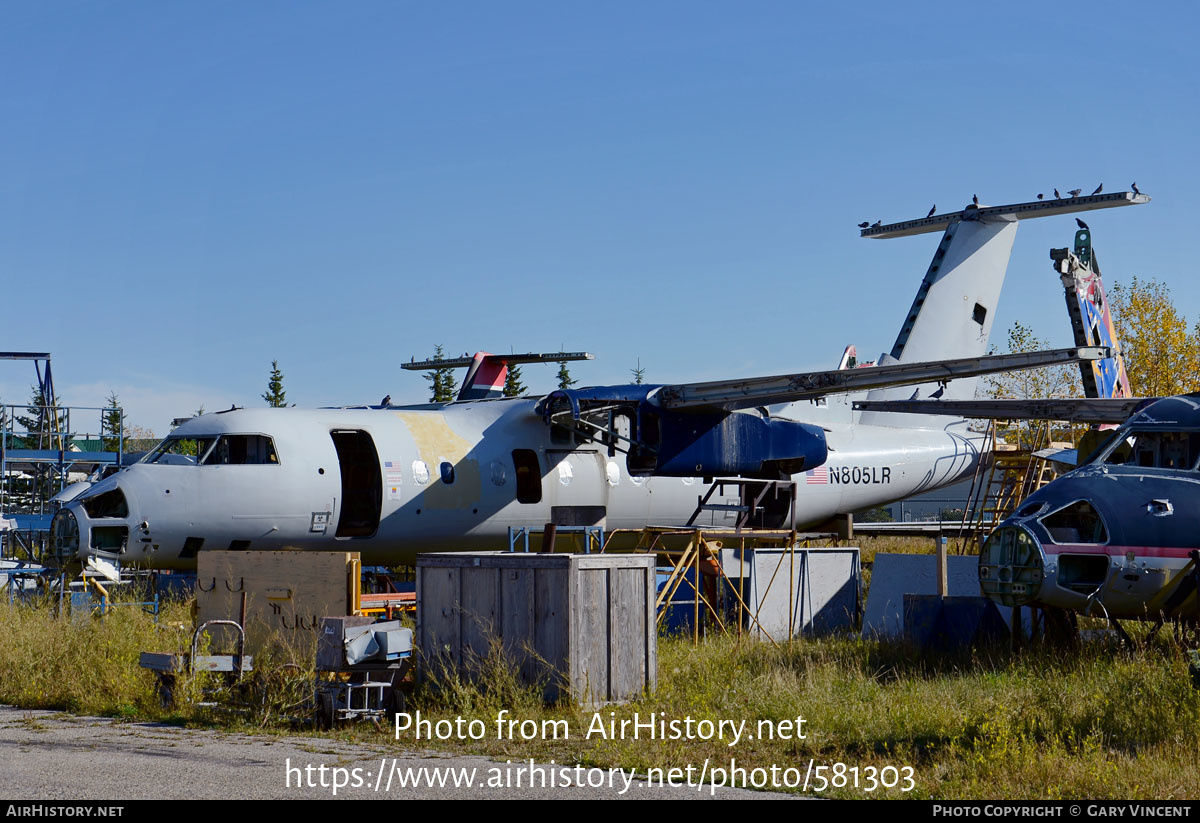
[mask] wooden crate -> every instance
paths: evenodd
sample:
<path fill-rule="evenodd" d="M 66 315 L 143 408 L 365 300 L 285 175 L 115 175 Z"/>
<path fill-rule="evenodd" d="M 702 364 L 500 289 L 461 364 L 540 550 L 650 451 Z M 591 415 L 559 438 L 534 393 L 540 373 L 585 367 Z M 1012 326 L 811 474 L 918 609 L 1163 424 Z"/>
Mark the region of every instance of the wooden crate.
<path fill-rule="evenodd" d="M 546 700 L 555 700 L 565 693 L 585 704 L 625 701 L 653 689 L 656 683 L 655 568 L 653 556 L 476 552 L 424 554 L 417 556 L 417 638 L 424 665 L 435 678 L 450 672 L 475 678 L 483 671 L 482 660 L 499 649 L 524 683 L 542 684 Z"/>
<path fill-rule="evenodd" d="M 296 656 L 311 656 L 314 652 L 322 617 L 351 615 L 356 607 L 359 579 L 359 553 L 353 552 L 272 551 L 201 551 L 198 557 L 196 591 L 197 625 L 212 619 L 238 620 L 242 591 L 247 594 L 246 631 L 247 650 L 260 651 L 266 643 L 290 645 Z M 213 634 L 223 631 L 217 626 Z"/>

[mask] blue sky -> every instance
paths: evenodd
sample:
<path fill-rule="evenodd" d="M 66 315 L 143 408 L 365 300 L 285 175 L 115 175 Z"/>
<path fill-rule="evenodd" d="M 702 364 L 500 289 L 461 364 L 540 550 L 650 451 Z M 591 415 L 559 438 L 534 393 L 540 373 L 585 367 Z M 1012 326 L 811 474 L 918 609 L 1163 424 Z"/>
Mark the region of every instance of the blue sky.
<path fill-rule="evenodd" d="M 572 367 L 581 384 L 625 382 L 639 357 L 651 382 L 672 382 L 831 367 L 848 342 L 873 355 L 890 347 L 938 239 L 933 235 L 888 241 L 859 240 L 856 222 L 915 218 L 970 202 L 1007 203 L 1070 188 L 1123 190 L 1135 179 L 1152 204 L 1088 215 L 1107 280 L 1154 277 L 1168 284 L 1183 315 L 1200 320 L 1200 289 L 1190 257 L 1190 192 L 1197 190 L 1197 6 L 1179 3 L 818 4 L 814 3 L 121 3 L 0 3 L 0 267 L 7 292 L 2 349 L 52 351 L 58 393 L 71 405 L 99 405 L 115 390 L 134 423 L 163 435 L 174 416 L 260 402 L 271 360 L 279 360 L 289 400 L 303 406 L 424 399 L 427 383 L 398 364 L 432 351 L 589 350 L 598 360 Z M 1047 249 L 1071 244 L 1074 220 L 1061 217 L 1024 223 L 1018 233 L 994 338 L 1019 319 L 1056 346 L 1071 342 Z M 0 364 L 0 399 L 24 403 L 34 376 L 28 364 Z M 556 367 L 527 367 L 524 380 L 535 390 L 552 388 Z"/>

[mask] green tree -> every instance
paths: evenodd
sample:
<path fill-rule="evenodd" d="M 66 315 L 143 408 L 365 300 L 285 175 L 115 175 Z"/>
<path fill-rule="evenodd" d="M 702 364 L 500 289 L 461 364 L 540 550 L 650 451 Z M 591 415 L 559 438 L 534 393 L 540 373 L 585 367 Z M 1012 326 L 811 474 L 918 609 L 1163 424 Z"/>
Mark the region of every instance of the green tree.
<path fill-rule="evenodd" d="M 856 521 L 870 523 L 892 522 L 893 518 L 889 510 L 882 506 L 855 513 L 854 518 Z"/>
<path fill-rule="evenodd" d="M 1081 397 L 1083 393 L 1078 364 L 1067 364 L 1021 371 L 1002 373 L 986 377 L 981 391 L 989 398 L 1002 399 L 1057 398 Z M 1023 421 L 1011 423 L 997 421 L 997 433 L 1004 441 L 1027 448 L 1033 447 L 1044 435 L 1046 424 L 1040 421 Z M 1014 323 L 1007 336 L 1007 353 L 1021 353 L 1038 351 L 1052 348 L 1047 341 L 1036 336 L 1031 329 L 1018 321 Z M 1074 429 L 1067 425 L 1051 426 L 1049 432 L 1050 440 L 1071 441 L 1075 439 Z M 989 353 L 995 354 L 999 351 L 994 345 Z"/>
<path fill-rule="evenodd" d="M 268 382 L 267 391 L 261 396 L 269 407 L 286 407 L 286 393 L 283 388 L 283 375 L 281 371 L 278 367 L 278 360 L 273 360 Z"/>
<path fill-rule="evenodd" d="M 1109 292 L 1109 301 L 1132 392 L 1136 396 L 1166 396 L 1200 390 L 1200 363 L 1196 354 L 1200 346 L 1200 323 L 1189 331 L 1187 318 L 1176 310 L 1167 286 L 1154 280 L 1144 282 L 1135 277 L 1128 287 L 1115 282 Z"/>
<path fill-rule="evenodd" d="M 527 387 L 522 381 L 521 369 L 518 366 L 508 365 L 503 392 L 504 397 L 518 397 L 523 395 L 527 391 Z"/>
<path fill-rule="evenodd" d="M 453 402 L 457 395 L 457 385 L 453 368 L 447 367 L 442 367 L 431 370 L 425 375 L 425 379 L 431 382 L 431 392 L 430 401 L 436 403 L 446 403 Z M 436 361 L 441 361 L 446 359 L 443 346 L 439 344 L 435 346 L 435 353 L 431 360 Z"/>
<path fill-rule="evenodd" d="M 103 451 L 117 452 L 120 443 L 129 438 L 129 430 L 125 423 L 123 412 L 119 404 L 118 398 L 114 391 L 110 391 L 106 406 L 101 418 L 101 438 Z"/>
<path fill-rule="evenodd" d="M 1021 399 L 1083 396 L 1078 364 L 1069 364 L 1036 369 L 1002 373 L 985 378 L 986 397 Z M 1030 328 L 1017 321 L 1007 333 L 1007 353 L 1023 353 L 1044 350 L 1052 348 L 1047 341 L 1036 336 Z M 989 353 L 1000 353 L 994 345 Z"/>
<path fill-rule="evenodd" d="M 26 448 L 59 448 L 56 436 L 66 432 L 66 418 L 56 405 L 53 409 L 47 404 L 41 386 L 32 386 L 30 403 L 25 409 L 25 414 L 14 415 L 16 430 L 28 434 L 24 439 Z"/>
<path fill-rule="evenodd" d="M 640 364 L 640 356 L 637 361 L 637 366 L 630 370 L 634 378 L 634 385 L 640 385 L 644 384 L 645 370 Z"/>
<path fill-rule="evenodd" d="M 572 378 L 567 365 L 567 361 L 559 361 L 559 369 L 557 374 L 558 386 L 559 389 L 568 389 L 573 385 L 575 385 L 578 381 Z"/>

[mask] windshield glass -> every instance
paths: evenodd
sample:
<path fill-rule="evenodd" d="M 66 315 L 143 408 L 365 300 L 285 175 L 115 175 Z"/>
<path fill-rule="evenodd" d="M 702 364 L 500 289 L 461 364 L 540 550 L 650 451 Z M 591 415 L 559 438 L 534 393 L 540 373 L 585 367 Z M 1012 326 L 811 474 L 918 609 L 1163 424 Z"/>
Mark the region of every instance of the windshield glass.
<path fill-rule="evenodd" d="M 177 464 L 196 464 L 208 451 L 216 440 L 215 436 L 201 436 L 188 437 L 168 437 L 144 458 L 143 462 L 148 463 Z"/>

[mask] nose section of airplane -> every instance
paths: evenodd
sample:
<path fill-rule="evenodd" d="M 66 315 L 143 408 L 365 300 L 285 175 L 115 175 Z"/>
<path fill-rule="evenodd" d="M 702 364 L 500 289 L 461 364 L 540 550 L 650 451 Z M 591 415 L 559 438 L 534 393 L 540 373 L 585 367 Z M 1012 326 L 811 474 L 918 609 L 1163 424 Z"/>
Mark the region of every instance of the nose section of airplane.
<path fill-rule="evenodd" d="M 980 585 L 984 595 L 1004 606 L 1024 606 L 1037 599 L 1045 576 L 1045 554 L 1037 538 L 1023 527 L 1011 525 L 1005 525 L 998 528 L 987 538 L 980 552 L 978 572 Z"/>
<path fill-rule="evenodd" d="M 71 510 L 71 506 L 64 506 L 54 516 L 51 523 L 51 552 L 58 557 L 79 557 L 80 541 L 80 533 L 78 519 Z"/>
<path fill-rule="evenodd" d="M 109 478 L 63 506 L 55 515 L 51 523 L 51 549 L 59 557 L 72 557 L 81 560 L 96 556 L 112 559 L 119 558 L 127 552 L 130 544 L 130 536 L 133 531 L 130 502 L 126 491 L 116 478 Z"/>

